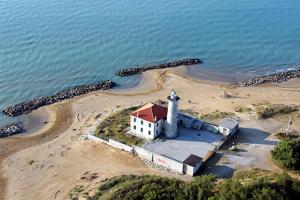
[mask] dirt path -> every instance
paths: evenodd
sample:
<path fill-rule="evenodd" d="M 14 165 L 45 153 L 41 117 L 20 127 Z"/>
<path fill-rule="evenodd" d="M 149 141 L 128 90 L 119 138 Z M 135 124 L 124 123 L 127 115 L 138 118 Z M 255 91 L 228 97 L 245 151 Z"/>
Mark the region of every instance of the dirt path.
<path fill-rule="evenodd" d="M 5 190 L 6 186 L 6 180 L 1 174 L 3 173 L 2 168 L 3 161 L 11 155 L 17 152 L 30 147 L 39 145 L 47 142 L 52 140 L 62 133 L 68 129 L 72 122 L 71 109 L 71 102 L 67 102 L 63 104 L 57 104 L 53 106 L 53 110 L 55 113 L 55 117 L 54 126 L 50 127 L 48 130 L 41 134 L 32 137 L 28 136 L 17 136 L 6 138 L 0 140 L 0 167 L 1 165 L 0 172 L 0 199 L 4 199 Z"/>

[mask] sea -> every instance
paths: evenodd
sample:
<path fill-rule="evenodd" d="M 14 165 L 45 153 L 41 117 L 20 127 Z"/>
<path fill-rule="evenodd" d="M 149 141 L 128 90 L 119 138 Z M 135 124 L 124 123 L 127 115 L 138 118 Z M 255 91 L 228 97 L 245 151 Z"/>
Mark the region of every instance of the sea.
<path fill-rule="evenodd" d="M 292 69 L 300 67 L 300 0 L 144 0 L 14 0 L 0 0 L 0 108 L 34 98 L 46 95 L 50 95 L 67 88 L 100 80 L 109 79 L 116 81 L 120 87 L 131 87 L 137 84 L 141 80 L 139 76 L 120 78 L 113 74 L 116 70 L 124 67 L 162 62 L 191 57 L 199 58 L 205 63 L 189 67 L 188 72 L 191 76 L 224 81 L 233 81 L 247 77 Z M 0 113 L 0 124 L 6 124 L 16 119 L 6 117 Z"/>

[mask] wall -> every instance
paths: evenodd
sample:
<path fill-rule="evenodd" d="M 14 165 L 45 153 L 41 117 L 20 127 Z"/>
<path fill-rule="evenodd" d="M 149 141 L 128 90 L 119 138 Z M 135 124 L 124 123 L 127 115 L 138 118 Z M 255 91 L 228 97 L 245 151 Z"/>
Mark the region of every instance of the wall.
<path fill-rule="evenodd" d="M 162 119 L 160 120 L 153 125 L 155 125 L 154 129 L 155 137 L 156 137 L 162 133 L 162 129 L 165 125 L 165 120 Z M 156 133 L 157 131 L 157 135 Z"/>
<path fill-rule="evenodd" d="M 131 116 L 130 125 L 131 132 L 135 135 L 139 137 L 140 137 L 152 140 L 155 136 L 154 135 L 154 126 L 155 124 L 138 118 L 133 116 Z M 143 128 L 143 132 L 141 132 L 141 128 Z M 149 127 L 149 122 L 151 125 L 151 127 Z M 149 132 L 150 130 L 151 134 L 149 136 Z M 134 122 L 134 119 L 136 119 L 136 122 Z M 143 121 L 143 124 L 141 124 L 141 121 Z M 136 129 L 134 129 L 134 126 L 136 126 Z"/>
<path fill-rule="evenodd" d="M 158 154 L 153 153 L 153 162 L 157 164 L 165 167 L 180 173 L 183 173 L 183 163 L 179 162 L 174 160 Z"/>
<path fill-rule="evenodd" d="M 88 134 L 87 137 L 88 140 L 91 140 L 96 142 L 100 142 L 104 143 L 109 144 L 109 142 L 100 138 L 97 137 L 90 134 Z"/>
<path fill-rule="evenodd" d="M 146 150 L 143 148 L 137 146 L 133 146 L 134 150 L 138 155 L 140 157 L 146 159 L 150 161 L 153 161 L 153 153 L 147 150 Z"/>
<path fill-rule="evenodd" d="M 131 147 L 122 143 L 119 142 L 112 139 L 109 139 L 109 145 L 116 148 L 132 153 L 133 151 L 133 147 Z"/>
<path fill-rule="evenodd" d="M 215 132 L 215 133 L 219 132 L 219 127 L 212 124 L 206 123 L 205 123 L 203 127 L 203 129 L 207 130 L 208 131 Z"/>
<path fill-rule="evenodd" d="M 183 170 L 184 168 L 184 173 L 192 176 L 194 175 L 194 167 L 184 164 Z"/>

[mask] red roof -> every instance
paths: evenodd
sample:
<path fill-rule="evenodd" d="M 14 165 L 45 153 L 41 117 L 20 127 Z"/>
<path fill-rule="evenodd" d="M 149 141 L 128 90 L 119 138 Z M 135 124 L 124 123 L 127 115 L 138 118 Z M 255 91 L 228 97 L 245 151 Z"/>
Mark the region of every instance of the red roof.
<path fill-rule="evenodd" d="M 135 111 L 131 113 L 132 116 L 148 121 L 154 123 L 158 121 L 167 117 L 167 108 L 163 106 L 151 103 L 147 104 Z"/>

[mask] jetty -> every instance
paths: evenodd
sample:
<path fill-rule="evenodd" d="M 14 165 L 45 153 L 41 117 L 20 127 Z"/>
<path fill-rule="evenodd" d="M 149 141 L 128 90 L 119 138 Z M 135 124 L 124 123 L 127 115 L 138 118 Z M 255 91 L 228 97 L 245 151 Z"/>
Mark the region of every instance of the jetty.
<path fill-rule="evenodd" d="M 300 78 L 300 69 L 294 69 L 296 70 L 291 70 L 283 72 L 279 72 L 272 74 L 263 76 L 259 76 L 244 80 L 231 83 L 230 85 L 236 87 L 243 87 L 256 86 L 269 83 L 279 83 L 287 81 L 291 79 L 298 78 Z"/>
<path fill-rule="evenodd" d="M 55 95 L 42 97 L 40 98 L 31 100 L 16 104 L 17 105 L 10 106 L 3 109 L 3 113 L 9 116 L 13 117 L 21 115 L 25 113 L 28 113 L 39 108 L 43 106 L 52 104 L 81 95 L 89 93 L 94 91 L 111 89 L 112 88 L 116 85 L 113 81 L 109 80 L 104 80 L 106 81 L 102 81 L 90 84 L 83 85 L 79 86 L 56 93 Z"/>
<path fill-rule="evenodd" d="M 15 123 L 11 124 L 10 124 L 6 126 L 0 128 L 0 138 L 6 137 L 21 133 L 22 131 L 23 133 L 23 128 L 19 125 Z"/>
<path fill-rule="evenodd" d="M 200 59 L 196 58 L 188 58 L 190 59 L 185 59 L 158 64 L 148 65 L 142 66 L 128 67 L 130 68 L 121 69 L 115 72 L 116 75 L 121 76 L 128 76 L 137 74 L 141 74 L 146 71 L 149 70 L 159 69 L 172 68 L 184 65 L 190 65 L 201 64 L 202 62 Z"/>

